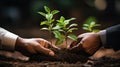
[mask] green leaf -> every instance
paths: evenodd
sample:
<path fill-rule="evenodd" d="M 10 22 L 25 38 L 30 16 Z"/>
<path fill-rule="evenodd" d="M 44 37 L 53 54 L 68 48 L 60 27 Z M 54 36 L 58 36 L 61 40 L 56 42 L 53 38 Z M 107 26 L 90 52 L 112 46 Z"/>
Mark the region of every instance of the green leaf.
<path fill-rule="evenodd" d="M 61 23 L 57 23 L 56 26 L 60 26 L 58 27 L 63 28 L 65 26 Z"/>
<path fill-rule="evenodd" d="M 62 29 L 58 29 L 58 31 L 63 32 L 65 31 Z"/>
<path fill-rule="evenodd" d="M 53 15 L 59 13 L 59 11 L 57 10 L 54 10 L 51 12 Z"/>
<path fill-rule="evenodd" d="M 82 25 L 88 27 L 90 25 L 88 24 L 84 24 Z"/>
<path fill-rule="evenodd" d="M 53 32 L 55 36 L 55 38 L 57 38 L 56 44 L 60 44 L 61 43 L 65 40 L 65 36 L 63 35 L 58 31 L 53 31 Z"/>
<path fill-rule="evenodd" d="M 53 27 L 54 30 L 57 30 L 61 28 L 58 24 L 57 26 Z"/>
<path fill-rule="evenodd" d="M 42 12 L 39 12 L 37 13 L 45 17 L 46 15 L 46 14 Z"/>
<path fill-rule="evenodd" d="M 47 28 L 41 28 L 41 30 L 50 30 Z"/>
<path fill-rule="evenodd" d="M 65 20 L 65 19 L 62 15 L 59 20 L 57 20 L 58 23 L 56 24 L 62 27 L 66 27 Z"/>
<path fill-rule="evenodd" d="M 70 25 L 69 28 L 72 27 L 77 26 L 77 24 L 74 24 L 74 23 Z"/>
<path fill-rule="evenodd" d="M 74 34 L 69 34 L 67 37 L 73 40 L 77 40 L 77 36 L 73 35 Z"/>
<path fill-rule="evenodd" d="M 75 20 L 75 18 L 71 18 L 69 19 L 64 21 L 64 26 L 68 25 L 70 21 Z"/>
<path fill-rule="evenodd" d="M 61 45 L 59 44 L 63 43 L 64 39 L 57 39 L 56 44 L 57 45 Z"/>
<path fill-rule="evenodd" d="M 47 21 L 43 21 L 39 24 L 42 25 L 48 25 L 48 22 Z"/>
<path fill-rule="evenodd" d="M 67 19 L 70 21 L 77 19 L 75 18 L 69 18 L 71 19 Z"/>
<path fill-rule="evenodd" d="M 88 24 L 89 24 L 94 21 L 95 22 L 96 22 L 96 18 L 94 17 L 88 17 L 90 18 L 86 19 L 85 23 Z"/>
<path fill-rule="evenodd" d="M 53 17 L 53 15 L 51 14 L 46 14 L 46 18 L 47 20 L 51 20 Z"/>
<path fill-rule="evenodd" d="M 59 22 L 63 23 L 65 20 L 66 19 L 62 16 L 61 15 Z"/>
<path fill-rule="evenodd" d="M 50 14 L 50 9 L 46 6 L 44 6 L 45 11 L 49 14 Z"/>
<path fill-rule="evenodd" d="M 90 23 L 91 28 L 92 27 L 96 24 L 93 20 L 91 23 Z"/>
<path fill-rule="evenodd" d="M 55 37 L 59 39 L 64 38 L 64 36 L 58 31 L 53 31 L 53 32 L 55 36 Z"/>
<path fill-rule="evenodd" d="M 54 19 L 52 19 L 51 18 L 50 23 L 54 22 Z"/>
<path fill-rule="evenodd" d="M 64 22 L 64 26 L 68 25 L 70 21 L 71 20 L 65 20 Z"/>
<path fill-rule="evenodd" d="M 72 32 L 73 30 L 77 30 L 79 28 L 72 28 L 67 31 L 68 32 Z"/>
<path fill-rule="evenodd" d="M 89 31 L 89 28 L 87 27 L 82 27 L 82 29 Z"/>

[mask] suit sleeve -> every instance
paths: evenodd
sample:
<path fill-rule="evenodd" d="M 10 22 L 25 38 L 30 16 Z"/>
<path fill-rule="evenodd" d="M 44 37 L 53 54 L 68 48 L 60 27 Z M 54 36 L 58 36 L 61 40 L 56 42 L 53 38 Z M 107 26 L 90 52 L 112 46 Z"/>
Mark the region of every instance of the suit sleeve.
<path fill-rule="evenodd" d="M 120 48 L 120 24 L 113 26 L 106 29 L 106 47 L 109 47 L 114 49 L 115 50 L 119 50 Z"/>
<path fill-rule="evenodd" d="M 10 50 L 14 50 L 15 44 L 18 36 L 0 27 L 0 49 Z"/>

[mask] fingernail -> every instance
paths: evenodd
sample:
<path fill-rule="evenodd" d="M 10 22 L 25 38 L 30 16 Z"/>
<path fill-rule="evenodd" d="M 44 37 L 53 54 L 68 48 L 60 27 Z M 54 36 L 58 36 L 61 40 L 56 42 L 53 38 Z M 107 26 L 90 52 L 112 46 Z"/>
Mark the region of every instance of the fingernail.
<path fill-rule="evenodd" d="M 54 56 L 56 54 L 52 51 L 50 51 L 49 54 L 50 56 Z"/>

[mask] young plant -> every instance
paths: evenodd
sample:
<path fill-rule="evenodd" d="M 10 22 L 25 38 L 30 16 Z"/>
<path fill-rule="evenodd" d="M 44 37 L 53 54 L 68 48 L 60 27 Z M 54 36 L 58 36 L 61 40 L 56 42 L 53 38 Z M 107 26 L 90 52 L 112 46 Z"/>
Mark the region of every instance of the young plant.
<path fill-rule="evenodd" d="M 37 12 L 44 17 L 45 17 L 46 20 L 41 22 L 40 25 L 46 25 L 46 27 L 43 27 L 42 30 L 48 30 L 49 31 L 50 39 L 51 40 L 52 40 L 51 37 L 52 39 L 51 35 L 52 37 L 52 33 L 55 19 L 53 19 L 53 16 L 58 13 L 60 12 L 57 10 L 55 10 L 51 11 L 50 8 L 49 8 L 46 6 L 44 6 L 44 11 L 45 9 L 46 13 L 42 12 Z M 50 41 L 51 42 L 52 44 L 52 41 Z"/>
<path fill-rule="evenodd" d="M 73 30 L 77 30 L 76 26 L 78 25 L 74 23 L 72 24 L 70 24 L 70 21 L 75 20 L 75 18 L 71 18 L 66 20 L 65 19 L 62 15 L 59 20 L 56 20 L 52 17 L 60 11 L 56 10 L 51 11 L 50 8 L 49 8 L 45 6 L 44 7 L 44 8 L 46 12 L 46 13 L 41 12 L 37 12 L 41 15 L 44 16 L 46 20 L 41 22 L 40 25 L 46 25 L 46 27 L 43 27 L 42 30 L 48 30 L 50 34 L 50 40 L 52 40 L 51 37 L 52 39 L 52 34 L 51 36 L 52 32 L 54 34 L 56 39 L 57 39 L 56 44 L 57 45 L 63 43 L 65 40 L 66 42 L 66 46 L 67 44 L 67 39 L 69 38 L 73 40 L 77 40 L 77 37 L 75 35 L 71 34 L 73 31 Z M 58 23 L 53 22 L 55 21 Z M 52 44 L 52 41 L 51 42 Z"/>
<path fill-rule="evenodd" d="M 90 32 L 99 32 L 101 30 L 97 29 L 93 29 L 96 27 L 101 25 L 96 23 L 96 18 L 95 17 L 91 17 L 87 19 L 85 23 L 84 23 L 82 28 L 85 30 L 89 31 Z"/>
<path fill-rule="evenodd" d="M 67 40 L 68 38 L 73 40 L 77 40 L 77 37 L 73 34 L 71 34 L 73 31 L 79 29 L 75 27 L 78 25 L 74 23 L 70 24 L 70 21 L 75 20 L 75 18 L 71 18 L 66 20 L 62 15 L 59 20 L 56 21 L 58 22 L 54 28 L 55 31 L 52 33 L 54 33 L 56 38 L 57 38 L 56 44 L 61 44 L 64 40 L 66 44 L 67 47 L 68 43 L 67 45 Z"/>

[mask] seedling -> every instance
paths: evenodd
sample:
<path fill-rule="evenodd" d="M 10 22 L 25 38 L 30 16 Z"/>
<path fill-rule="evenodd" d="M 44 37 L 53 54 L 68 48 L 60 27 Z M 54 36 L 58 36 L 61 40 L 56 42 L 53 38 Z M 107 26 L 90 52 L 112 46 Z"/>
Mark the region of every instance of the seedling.
<path fill-rule="evenodd" d="M 68 38 L 73 40 L 77 40 L 77 37 L 75 35 L 71 34 L 74 30 L 77 30 L 76 26 L 78 25 L 74 23 L 70 24 L 70 21 L 75 20 L 75 18 L 71 18 L 66 20 L 65 19 L 62 15 L 59 20 L 56 21 L 58 22 L 54 28 L 56 30 L 52 33 L 54 33 L 56 38 L 57 38 L 56 44 L 61 44 L 65 39 L 66 47 L 67 45 L 67 40 Z M 58 34 L 59 34 L 59 35 L 58 36 Z"/>
<path fill-rule="evenodd" d="M 99 32 L 101 30 L 97 29 L 94 28 L 101 25 L 96 23 L 96 18 L 94 17 L 90 17 L 90 19 L 89 17 L 83 25 L 83 29 L 88 31 L 91 32 Z"/>
<path fill-rule="evenodd" d="M 45 17 L 46 20 L 41 22 L 40 25 L 46 25 L 46 27 L 43 27 L 42 30 L 48 30 L 49 31 L 50 41 L 52 43 L 51 39 L 52 41 L 52 35 L 54 23 L 55 19 L 53 19 L 53 16 L 58 13 L 60 12 L 57 10 L 55 10 L 51 11 L 50 8 L 49 8 L 45 6 L 44 7 L 44 11 L 45 9 L 46 13 L 42 12 L 37 12 L 44 17 Z"/>
<path fill-rule="evenodd" d="M 73 30 L 77 30 L 76 26 L 78 25 L 74 23 L 70 24 L 70 21 L 75 20 L 75 18 L 71 18 L 66 20 L 62 15 L 59 20 L 56 20 L 52 17 L 60 11 L 56 10 L 51 11 L 50 8 L 49 8 L 45 6 L 44 7 L 44 8 L 46 12 L 47 13 L 41 12 L 37 12 L 44 17 L 45 17 L 46 20 L 41 22 L 40 25 L 46 25 L 46 27 L 43 27 L 42 30 L 48 30 L 50 34 L 50 40 L 52 40 L 52 32 L 54 34 L 56 39 L 58 39 L 56 41 L 56 45 L 63 43 L 65 40 L 66 42 L 66 46 L 67 44 L 67 39 L 69 38 L 73 40 L 77 40 L 77 38 L 73 33 L 72 35 Z M 55 23 L 56 22 L 58 23 Z M 52 41 L 51 42 L 52 44 Z"/>

